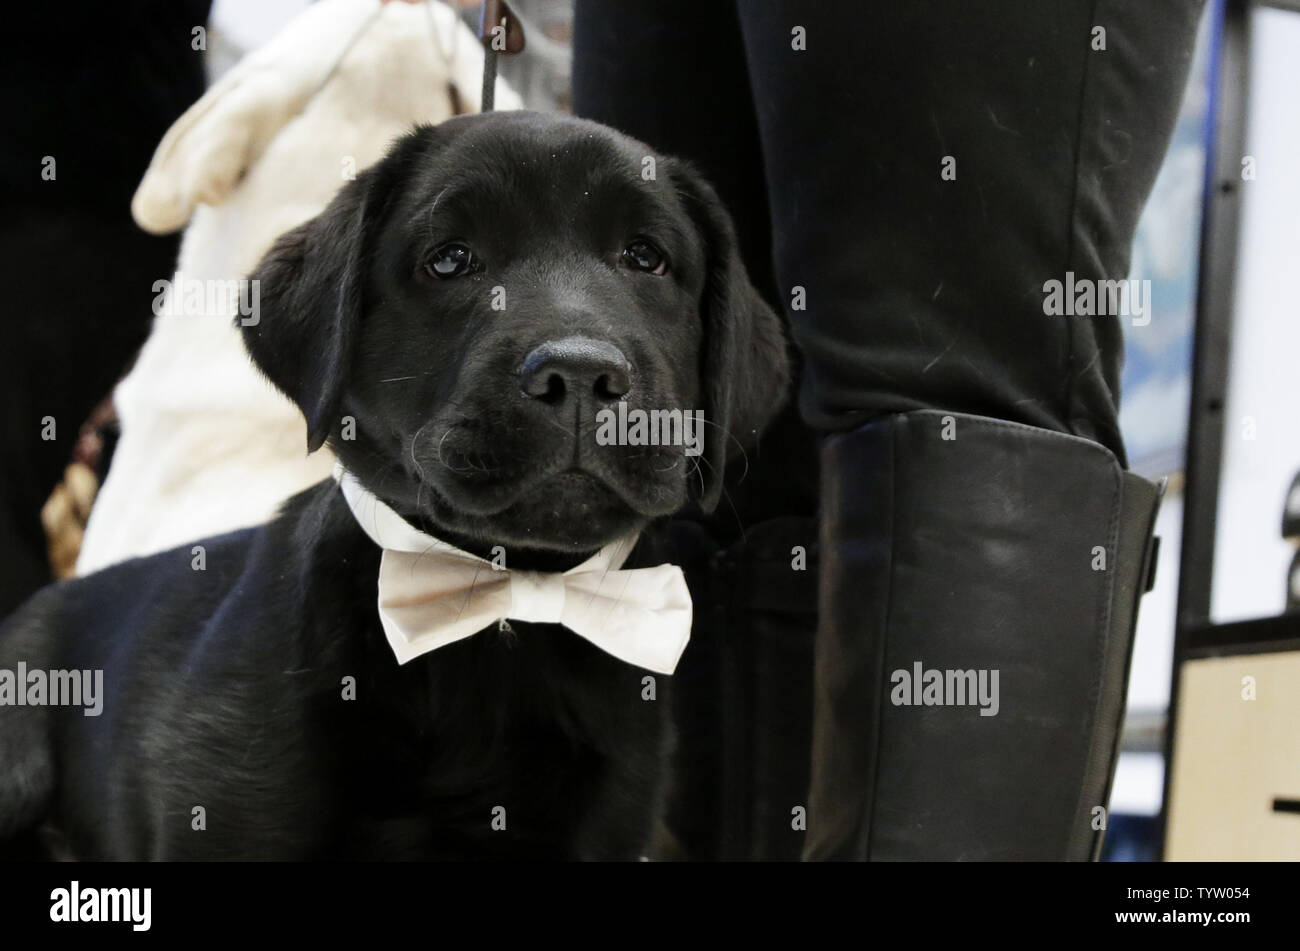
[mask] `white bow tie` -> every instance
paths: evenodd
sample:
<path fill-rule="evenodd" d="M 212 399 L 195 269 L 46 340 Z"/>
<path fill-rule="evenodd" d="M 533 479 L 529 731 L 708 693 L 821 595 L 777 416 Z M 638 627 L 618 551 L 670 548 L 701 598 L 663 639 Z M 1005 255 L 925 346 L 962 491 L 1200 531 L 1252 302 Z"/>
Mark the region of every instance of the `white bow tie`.
<path fill-rule="evenodd" d="M 638 539 L 634 534 L 612 543 L 581 564 L 562 573 L 508 570 L 417 530 L 339 466 L 334 471 L 348 505 L 363 530 L 383 550 L 378 582 L 378 608 L 384 632 L 400 664 L 507 620 L 561 624 L 618 659 L 658 673 L 672 674 L 689 639 L 693 605 L 680 567 L 668 564 L 650 568 L 620 570 Z"/>

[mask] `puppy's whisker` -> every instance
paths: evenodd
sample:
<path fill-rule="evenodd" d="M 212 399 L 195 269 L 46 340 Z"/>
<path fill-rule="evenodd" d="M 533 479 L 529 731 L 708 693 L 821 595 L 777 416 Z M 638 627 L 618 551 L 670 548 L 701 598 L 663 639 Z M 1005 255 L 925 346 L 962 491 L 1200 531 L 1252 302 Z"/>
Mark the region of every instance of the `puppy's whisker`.
<path fill-rule="evenodd" d="M 709 467 L 710 471 L 714 473 L 714 477 L 719 479 L 721 497 L 727 504 L 735 520 L 736 525 L 740 532 L 742 541 L 748 539 L 744 524 L 725 486 L 721 479 L 721 475 L 704 456 L 694 457 L 701 463 Z M 701 495 L 704 489 L 702 472 L 697 464 L 697 472 L 701 473 Z"/>
<path fill-rule="evenodd" d="M 442 450 L 443 444 L 455 427 L 454 425 L 448 427 L 444 432 L 437 445 L 435 452 L 439 464 L 449 471 L 458 474 L 464 470 L 459 470 L 447 463 L 442 454 Z"/>
<path fill-rule="evenodd" d="M 425 477 L 425 474 L 422 466 L 418 460 L 415 453 L 416 444 L 424 430 L 428 426 L 430 421 L 426 421 L 426 423 L 421 425 L 412 436 L 409 448 L 409 454 L 413 465 L 419 478 L 423 481 Z"/>
<path fill-rule="evenodd" d="M 422 511 L 422 495 L 426 482 L 425 472 L 415 453 L 416 445 L 424 430 L 429 424 L 431 420 L 420 426 L 411 438 L 409 454 L 417 473 L 418 479 L 416 489 L 416 511 Z"/>
<path fill-rule="evenodd" d="M 704 476 L 703 471 L 700 467 L 699 460 L 702 457 L 694 457 L 692 460 L 693 466 L 688 476 L 693 475 L 697 476 L 699 480 L 699 489 L 701 497 L 703 496 L 705 489 Z"/>
<path fill-rule="evenodd" d="M 743 444 L 725 427 L 720 424 L 701 417 L 701 422 L 708 426 L 713 426 L 721 431 L 725 437 L 731 440 L 736 446 L 744 462 L 744 468 L 740 476 L 737 481 L 742 483 L 748 474 L 749 464 L 748 456 Z"/>

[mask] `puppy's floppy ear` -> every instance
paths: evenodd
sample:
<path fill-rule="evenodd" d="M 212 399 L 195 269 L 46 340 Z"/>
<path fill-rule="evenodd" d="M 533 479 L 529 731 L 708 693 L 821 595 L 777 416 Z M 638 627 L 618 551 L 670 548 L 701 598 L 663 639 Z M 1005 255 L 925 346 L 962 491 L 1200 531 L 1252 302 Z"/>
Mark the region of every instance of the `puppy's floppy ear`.
<path fill-rule="evenodd" d="M 699 309 L 704 323 L 704 346 L 700 371 L 706 421 L 704 439 L 705 481 L 699 504 L 710 512 L 720 499 L 727 456 L 754 445 L 758 434 L 784 404 L 790 378 L 789 355 L 780 319 L 754 288 L 742 260 L 732 221 L 712 187 L 688 164 L 676 159 L 668 163 L 669 174 L 703 241 L 706 255 L 706 278 Z"/>
<path fill-rule="evenodd" d="M 387 160 L 363 172 L 341 190 L 327 208 L 316 217 L 280 236 L 251 275 L 258 285 L 260 306 L 255 321 L 237 317 L 246 347 L 254 363 L 274 385 L 298 404 L 307 420 L 309 452 L 322 446 L 337 421 L 358 325 L 362 317 L 371 239 L 385 206 L 394 176 Z"/>

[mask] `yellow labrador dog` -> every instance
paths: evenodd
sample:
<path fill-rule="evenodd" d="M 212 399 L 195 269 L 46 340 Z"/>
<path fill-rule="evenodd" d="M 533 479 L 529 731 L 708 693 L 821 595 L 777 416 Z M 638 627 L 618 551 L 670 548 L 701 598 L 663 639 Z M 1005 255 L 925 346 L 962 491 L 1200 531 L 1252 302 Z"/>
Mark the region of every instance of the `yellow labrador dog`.
<path fill-rule="evenodd" d="M 279 235 L 320 213 L 344 184 L 381 157 L 391 142 L 417 123 L 436 123 L 452 116 L 457 101 L 467 111 L 478 111 L 484 56 L 476 38 L 450 7 L 439 2 L 379 4 L 378 0 L 320 0 L 297 17 L 271 42 L 245 57 L 176 122 L 161 142 L 133 201 L 133 215 L 144 229 L 161 234 L 186 227 L 177 273 L 154 284 L 156 320 L 139 360 L 114 393 L 123 434 L 89 522 L 76 570 L 82 574 L 191 540 L 265 522 L 288 496 L 330 475 L 334 461 L 327 451 L 305 456 L 306 429 L 301 412 L 258 374 L 244 349 L 237 324 L 258 320 L 259 288 L 243 280 Z M 496 108 L 515 109 L 523 105 L 515 93 L 498 80 Z"/>

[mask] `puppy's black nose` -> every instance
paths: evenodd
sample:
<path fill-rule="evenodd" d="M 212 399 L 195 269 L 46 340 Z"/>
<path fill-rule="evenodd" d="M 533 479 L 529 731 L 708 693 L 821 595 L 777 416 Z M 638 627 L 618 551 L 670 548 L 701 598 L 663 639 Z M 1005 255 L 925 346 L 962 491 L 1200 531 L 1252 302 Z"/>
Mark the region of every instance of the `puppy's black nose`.
<path fill-rule="evenodd" d="M 630 364 L 620 349 L 610 343 L 580 336 L 542 343 L 527 355 L 518 370 L 521 389 L 528 396 L 553 404 L 561 404 L 570 394 L 580 399 L 594 396 L 598 402 L 615 401 L 626 395 L 631 389 Z"/>

